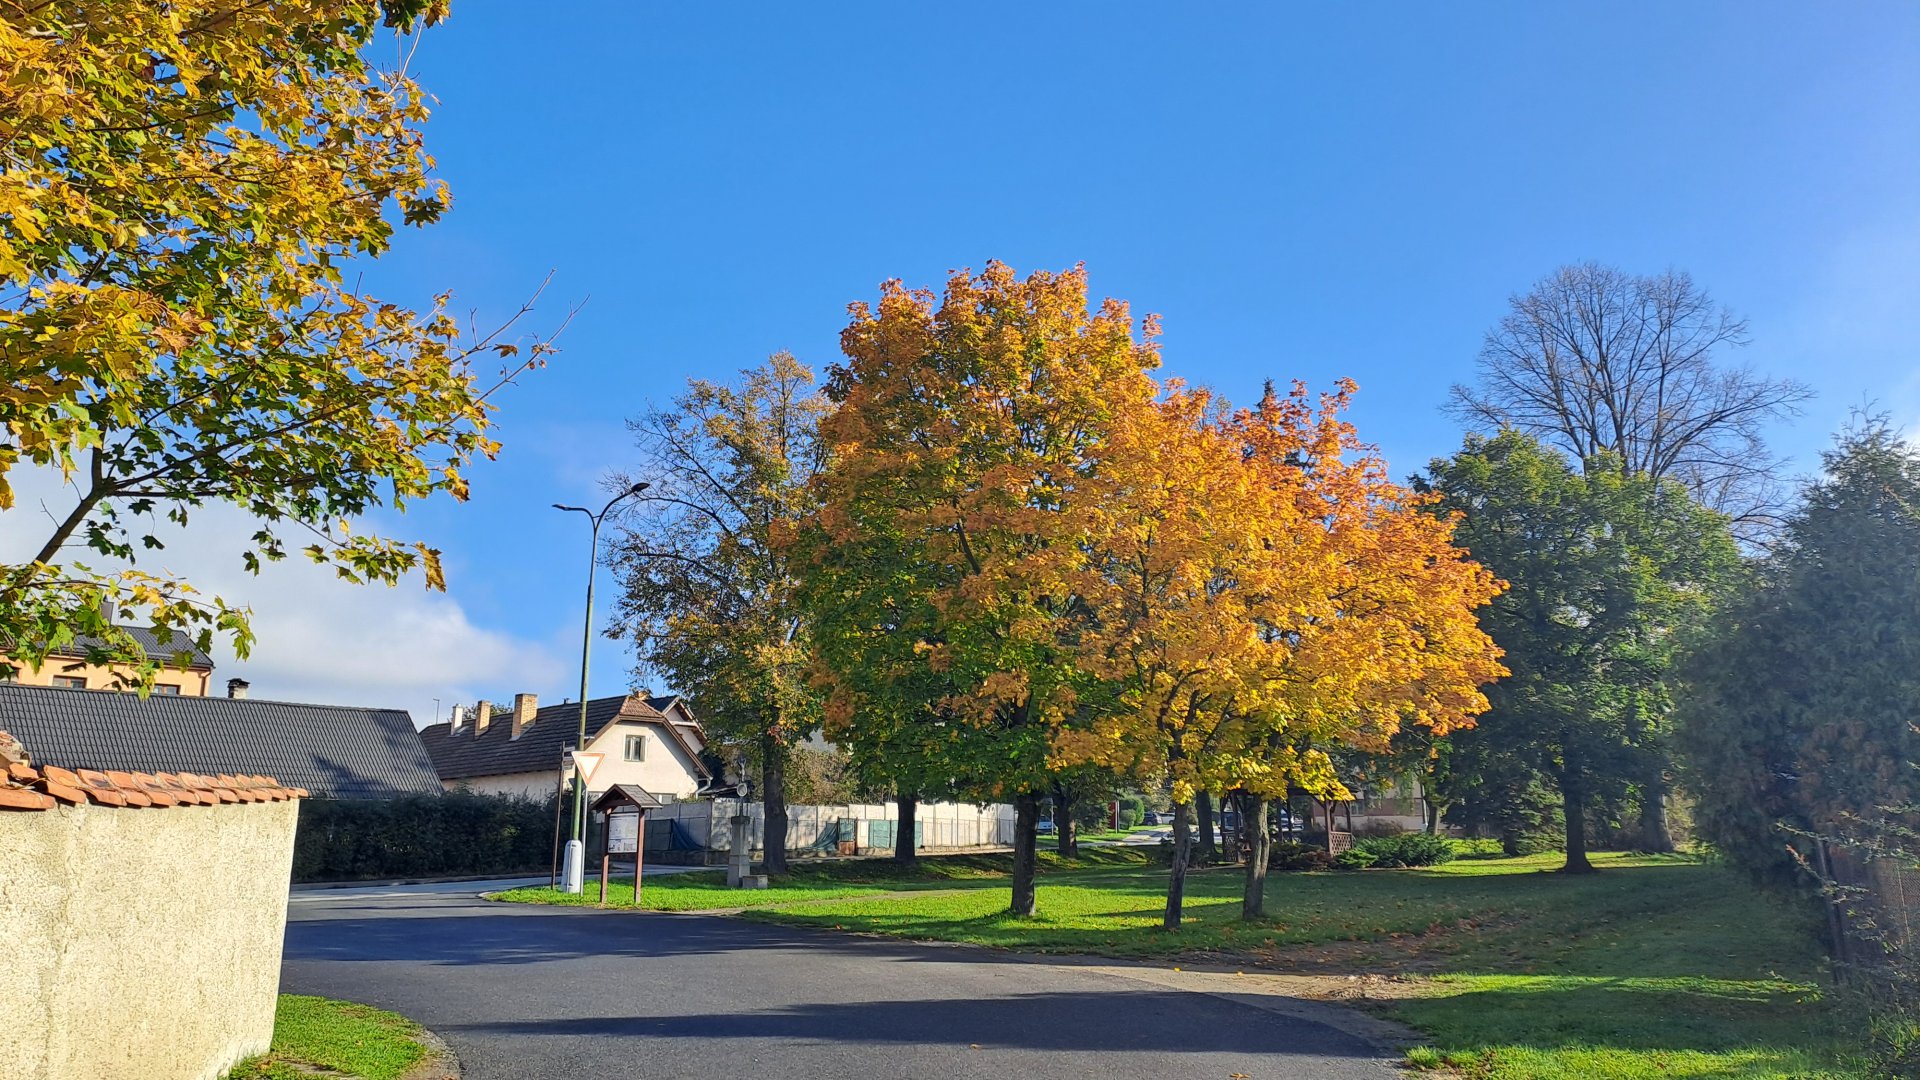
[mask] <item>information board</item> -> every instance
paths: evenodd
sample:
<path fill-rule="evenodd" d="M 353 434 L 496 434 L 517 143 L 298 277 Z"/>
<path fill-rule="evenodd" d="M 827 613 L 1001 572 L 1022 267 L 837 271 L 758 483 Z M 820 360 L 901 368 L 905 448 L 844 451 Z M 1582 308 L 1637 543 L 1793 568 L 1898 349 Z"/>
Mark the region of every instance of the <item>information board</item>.
<path fill-rule="evenodd" d="M 635 854 L 638 849 L 639 826 L 640 816 L 638 811 L 612 812 L 608 817 L 607 836 L 607 853 L 612 854 Z"/>

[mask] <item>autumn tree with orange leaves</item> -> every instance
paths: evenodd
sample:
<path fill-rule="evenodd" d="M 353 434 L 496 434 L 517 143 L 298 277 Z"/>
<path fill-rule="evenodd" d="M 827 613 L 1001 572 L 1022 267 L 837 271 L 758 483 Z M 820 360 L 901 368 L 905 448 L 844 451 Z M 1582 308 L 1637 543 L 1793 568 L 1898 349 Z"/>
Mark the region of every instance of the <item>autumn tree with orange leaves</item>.
<path fill-rule="evenodd" d="M 1355 386 L 1345 382 L 1315 402 L 1299 384 L 1283 397 L 1270 388 L 1257 407 L 1214 420 L 1208 396 L 1175 387 L 1150 406 L 1115 421 L 1101 475 L 1079 513 L 1091 555 L 1075 588 L 1083 603 L 1076 661 L 1107 692 L 1085 691 L 1087 723 L 1065 727 L 1056 737 L 1056 763 L 1096 762 L 1146 779 L 1167 778 L 1176 804 L 1174 849 L 1164 925 L 1178 928 L 1190 843 L 1184 807 L 1199 792 L 1245 791 L 1256 850 L 1248 861 L 1243 916 L 1257 918 L 1263 904 L 1267 801 L 1295 787 L 1323 796 L 1344 797 L 1323 746 L 1379 748 L 1408 722 L 1443 733 L 1470 722 L 1487 704 L 1478 687 L 1504 673 L 1473 613 L 1499 591 L 1491 575 L 1450 544 L 1451 521 L 1418 511 L 1425 500 L 1390 482 L 1383 463 L 1342 417 Z"/>
<path fill-rule="evenodd" d="M 821 510 L 800 540 L 809 564 L 803 587 L 819 674 L 827 693 L 826 731 L 860 759 L 871 747 L 911 775 L 938 779 L 957 796 L 1011 799 L 1017 819 L 1011 910 L 1025 916 L 1035 912 L 1036 825 L 1056 732 L 1075 715 L 1082 680 L 1070 631 L 1080 623 L 1085 541 L 1075 509 L 1087 500 L 1085 485 L 1106 471 L 1107 434 L 1119 418 L 1151 408 L 1156 388 L 1146 372 L 1157 364 L 1150 331 L 1137 341 L 1126 304 L 1111 300 L 1089 311 L 1084 270 L 1019 277 L 1004 264 L 990 263 L 981 274 L 954 273 L 942 298 L 889 281 L 876 309 L 857 302 L 841 342 L 848 361 L 833 372 L 827 388 L 837 407 L 820 425 L 830 462 L 820 481 Z"/>
<path fill-rule="evenodd" d="M 1199 791 L 1252 793 L 1257 816 L 1290 785 L 1336 794 L 1339 785 L 1321 745 L 1381 746 L 1406 722 L 1449 731 L 1486 707 L 1478 687 L 1502 672 L 1472 613 L 1498 590 L 1491 576 L 1449 544 L 1450 522 L 1421 512 L 1341 417 L 1353 386 L 1313 402 L 1302 387 L 1231 415 L 1204 393 L 1158 384 L 1154 320 L 1135 327 L 1126 305 L 1112 299 L 1089 311 L 1084 270 L 1020 277 L 996 262 L 978 276 L 956 272 L 941 298 L 888 282 L 877 311 L 857 303 L 828 392 L 837 405 L 820 427 L 830 461 L 818 484 L 820 511 L 802 532 L 803 589 L 832 738 L 898 756 L 900 768 L 969 798 L 1011 797 L 1017 809 L 1012 912 L 1034 913 L 1035 826 L 1041 790 L 1057 772 L 1089 764 L 1172 785 L 1179 808 L 1165 925 L 1179 926 L 1189 839 L 1183 810 Z M 1258 914 L 1265 858 L 1250 867 L 1246 911 Z"/>

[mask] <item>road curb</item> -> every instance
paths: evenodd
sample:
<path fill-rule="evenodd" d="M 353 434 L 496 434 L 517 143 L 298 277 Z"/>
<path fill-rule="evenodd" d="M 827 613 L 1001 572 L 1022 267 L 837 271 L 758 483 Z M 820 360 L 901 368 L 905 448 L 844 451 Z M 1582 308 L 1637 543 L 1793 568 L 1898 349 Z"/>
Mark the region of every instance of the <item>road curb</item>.
<path fill-rule="evenodd" d="M 440 1035 L 422 1027 L 417 1040 L 428 1048 L 428 1056 L 401 1076 L 398 1080 L 462 1080 L 463 1072 L 457 1055 Z"/>

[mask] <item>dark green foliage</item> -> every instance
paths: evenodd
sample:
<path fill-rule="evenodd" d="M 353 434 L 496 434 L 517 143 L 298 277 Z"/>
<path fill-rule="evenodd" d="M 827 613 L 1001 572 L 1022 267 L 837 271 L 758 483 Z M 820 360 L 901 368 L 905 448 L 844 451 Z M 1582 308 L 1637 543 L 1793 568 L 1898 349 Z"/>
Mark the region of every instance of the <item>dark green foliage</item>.
<path fill-rule="evenodd" d="M 1356 846 L 1334 856 L 1333 861 L 1338 868 L 1348 870 L 1357 870 L 1370 868 L 1378 864 L 1378 858 L 1374 853 L 1358 846 Z"/>
<path fill-rule="evenodd" d="M 1145 807 L 1145 800 L 1137 796 L 1123 796 L 1120 800 L 1120 828 L 1130 829 L 1139 825 L 1144 821 Z"/>
<path fill-rule="evenodd" d="M 1487 690 L 1492 707 L 1473 728 L 1454 736 L 1447 792 L 1501 836 L 1517 840 L 1537 828 L 1549 810 L 1541 796 L 1544 781 L 1557 788 L 1567 840 L 1569 870 L 1586 870 L 1584 816 L 1599 806 L 1615 811 L 1637 787 L 1664 788 L 1670 708 L 1669 671 L 1679 646 L 1708 616 L 1739 563 L 1725 518 L 1698 505 L 1679 485 L 1625 472 L 1605 455 L 1577 465 L 1525 435 L 1507 432 L 1491 439 L 1471 435 L 1455 457 L 1435 461 L 1416 487 L 1438 494 L 1437 510 L 1463 516 L 1454 539 L 1511 586 L 1482 616 L 1482 625 L 1502 648 L 1511 674 Z"/>
<path fill-rule="evenodd" d="M 293 862 L 293 878 L 295 882 L 523 872 L 547 868 L 551 865 L 554 806 L 520 799 L 456 791 L 438 795 L 409 796 L 390 800 L 305 800 L 301 803 Z"/>
<path fill-rule="evenodd" d="M 1456 856 L 1455 844 L 1447 838 L 1423 833 L 1404 833 L 1399 835 L 1371 838 L 1359 841 L 1352 850 L 1362 852 L 1372 859 L 1369 865 L 1391 868 L 1431 866 L 1452 861 Z"/>
<path fill-rule="evenodd" d="M 1780 547 L 1764 565 L 1755 588 L 1719 622 L 1717 636 L 1692 659 L 1681 737 L 1700 830 L 1733 862 L 1762 877 L 1810 883 L 1788 846 L 1807 850 L 1804 834 L 1834 836 L 1847 821 L 1888 817 L 1885 808 L 1920 803 L 1920 773 L 1908 764 L 1920 757 L 1920 508 L 1920 452 L 1879 423 L 1844 434 L 1824 458 L 1825 477 L 1809 487 Z"/>

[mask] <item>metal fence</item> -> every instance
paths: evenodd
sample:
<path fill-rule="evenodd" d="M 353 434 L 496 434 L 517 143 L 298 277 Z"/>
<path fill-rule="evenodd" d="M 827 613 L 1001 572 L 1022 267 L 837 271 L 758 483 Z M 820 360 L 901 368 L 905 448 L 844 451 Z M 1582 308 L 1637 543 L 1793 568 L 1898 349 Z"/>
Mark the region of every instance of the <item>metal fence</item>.
<path fill-rule="evenodd" d="M 788 805 L 787 849 L 791 853 L 850 854 L 892 850 L 898 827 L 898 805 L 890 804 Z M 647 852 L 722 856 L 731 848 L 731 818 L 743 814 L 750 818 L 749 834 L 755 851 L 764 845 L 764 805 L 756 801 L 717 799 L 676 803 L 648 812 L 645 845 Z M 1005 804 L 919 803 L 916 808 L 916 847 L 931 851 L 1010 846 L 1013 836 L 1013 808 Z"/>

